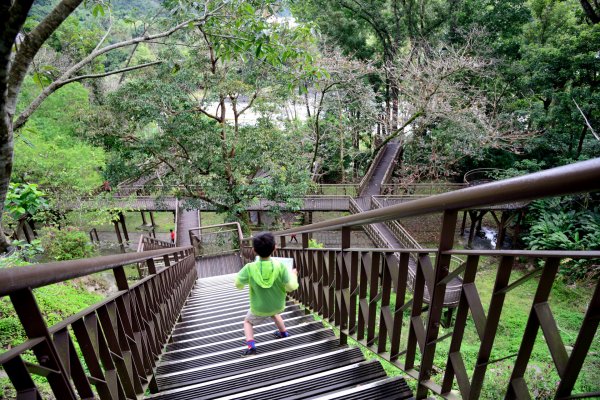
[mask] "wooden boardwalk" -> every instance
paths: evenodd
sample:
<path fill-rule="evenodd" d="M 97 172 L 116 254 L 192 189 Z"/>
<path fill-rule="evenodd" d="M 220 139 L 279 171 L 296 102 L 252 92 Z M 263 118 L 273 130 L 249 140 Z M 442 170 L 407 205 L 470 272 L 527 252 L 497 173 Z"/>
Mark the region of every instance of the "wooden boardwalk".
<path fill-rule="evenodd" d="M 241 357 L 245 347 L 242 321 L 249 307 L 248 289 L 240 291 L 234 288 L 234 274 L 217 277 L 198 279 L 183 309 L 157 366 L 155 375 L 158 392 L 145 398 L 157 400 L 218 399 L 402 399 L 412 398 L 412 393 L 402 377 L 388 378 L 379 361 L 374 360 L 366 361 L 359 349 L 340 345 L 334 332 L 289 301 L 282 315 L 291 336 L 282 340 L 274 338 L 275 325 L 270 321 L 255 326 L 255 336 L 258 355 Z"/>

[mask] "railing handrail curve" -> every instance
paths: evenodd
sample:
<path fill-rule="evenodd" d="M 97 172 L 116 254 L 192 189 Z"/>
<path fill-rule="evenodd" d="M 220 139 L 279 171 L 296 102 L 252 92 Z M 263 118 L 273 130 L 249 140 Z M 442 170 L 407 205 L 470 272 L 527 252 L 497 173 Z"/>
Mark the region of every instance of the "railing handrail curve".
<path fill-rule="evenodd" d="M 132 264 L 180 252 L 191 251 L 191 246 L 166 248 L 165 249 L 97 257 L 31 265 L 15 268 L 0 269 L 0 297 L 7 295 L 17 290 L 28 288 L 33 289 L 85 276 L 90 274 L 104 271 L 128 264 Z"/>
<path fill-rule="evenodd" d="M 276 235 L 288 235 L 292 233 L 305 233 L 326 230 L 334 230 L 346 227 L 370 224 L 400 218 L 427 214 L 449 210 L 458 210 L 514 201 L 531 200 L 552 196 L 572 194 L 587 191 L 600 190 L 600 158 L 554 168 L 530 174 L 445 193 L 365 212 L 277 232 Z"/>

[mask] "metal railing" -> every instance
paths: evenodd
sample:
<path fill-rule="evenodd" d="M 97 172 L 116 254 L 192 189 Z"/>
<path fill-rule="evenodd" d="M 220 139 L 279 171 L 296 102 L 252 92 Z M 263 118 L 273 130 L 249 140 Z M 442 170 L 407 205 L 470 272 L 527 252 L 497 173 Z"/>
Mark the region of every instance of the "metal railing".
<path fill-rule="evenodd" d="M 139 240 L 137 250 L 138 253 L 155 250 L 174 248 L 175 244 L 156 239 L 148 236 L 142 235 Z M 146 262 L 137 263 L 137 267 L 139 278 L 142 278 L 148 275 L 148 266 Z"/>
<path fill-rule="evenodd" d="M 495 168 L 479 168 L 477 169 L 471 170 L 466 173 L 463 178 L 464 183 L 469 186 L 477 185 L 490 182 L 497 180 L 497 174 L 503 170 Z"/>
<path fill-rule="evenodd" d="M 237 222 L 226 223 L 199 227 L 189 229 L 190 242 L 195 252 L 196 257 L 205 257 L 223 255 L 236 253 L 241 251 L 241 244 L 244 239 L 240 224 Z"/>
<path fill-rule="evenodd" d="M 378 152 L 375 157 L 372 161 L 366 173 L 361 180 L 358 187 L 358 194 L 360 195 L 368 184 L 372 177 L 379 162 L 385 153 L 386 146 L 383 146 Z"/>
<path fill-rule="evenodd" d="M 390 180 L 397 164 L 397 160 L 399 152 L 402 150 L 402 146 L 399 144 L 397 144 L 396 148 L 392 157 L 392 162 L 390 162 L 386 168 L 386 171 L 382 180 L 380 183 L 381 184 L 380 189 L 380 194 L 382 189 L 383 184 L 384 184 Z"/>
<path fill-rule="evenodd" d="M 431 182 L 427 183 L 404 183 L 382 184 L 380 194 L 383 196 L 407 196 L 416 198 L 434 195 L 462 189 L 468 186 L 466 183 L 436 182 Z"/>
<path fill-rule="evenodd" d="M 306 195 L 312 195 L 343 196 L 347 196 L 356 197 L 359 192 L 359 185 L 355 183 L 348 183 L 344 184 L 318 184 L 313 187 Z"/>
<path fill-rule="evenodd" d="M 568 353 L 548 304 L 548 299 L 561 261 L 600 258 L 600 251 L 567 251 L 453 250 L 458 211 L 495 203 L 501 203 L 600 190 L 600 158 L 524 176 L 490 183 L 275 233 L 282 238 L 293 233 L 302 235 L 303 249 L 286 248 L 284 238 L 277 255 L 294 258 L 299 274 L 300 288 L 293 294 L 297 300 L 338 327 L 342 345 L 351 336 L 417 380 L 416 398 L 425 398 L 430 391 L 447 398 L 479 398 L 488 368 L 496 362 L 514 360 L 511 376 L 506 383 L 506 394 L 498 393 L 498 397 L 515 398 L 531 398 L 525 373 L 540 328 L 560 379 L 556 384 L 554 396 L 561 398 L 598 396 L 600 392 L 572 394 L 573 389 L 600 323 L 600 279 L 596 283 L 575 340 L 569 343 L 572 349 Z M 426 214 L 443 212 L 438 249 L 360 249 L 351 247 L 350 232 L 353 227 Z M 492 351 L 505 305 L 506 295 L 526 282 L 533 282 L 535 291 L 518 350 L 514 355 L 492 359 Z M 440 328 L 446 285 L 458 276 L 463 278 L 454 329 L 440 336 Z M 487 313 L 475 285 L 481 258 L 496 260 L 495 280 Z M 341 229 L 341 247 L 337 249 L 308 249 L 308 239 L 315 231 Z M 469 318 L 479 344 L 475 363 L 465 364 L 461 347 Z M 533 271 L 511 278 L 515 261 L 522 257 L 533 260 L 538 267 Z M 417 259 L 416 277 L 413 288 L 408 286 L 409 263 L 412 256 Z M 451 270 L 451 256 L 466 256 L 466 262 Z M 425 309 L 425 291 L 431 298 L 429 306 Z"/>
<path fill-rule="evenodd" d="M 60 399 L 95 398 L 106 399 L 125 398 L 134 399 L 142 397 L 148 388 L 154 393 L 157 389 L 153 376 L 155 366 L 179 313 L 196 279 L 196 272 L 192 247 L 182 247 L 36 265 L 0 270 L 0 296 L 8 296 L 28 338 L 25 342 L 1 354 L 0 362 L 17 393 L 17 398 L 41 399 L 42 395 L 31 375 L 36 375 L 47 381 L 55 398 Z M 118 291 L 96 304 L 49 327 L 37 303 L 33 289 L 111 270 L 113 271 Z M 128 281 L 124 266 L 138 263 L 147 263 L 149 275 L 132 284 Z M 161 260 L 165 267 L 156 267 L 157 260 Z"/>

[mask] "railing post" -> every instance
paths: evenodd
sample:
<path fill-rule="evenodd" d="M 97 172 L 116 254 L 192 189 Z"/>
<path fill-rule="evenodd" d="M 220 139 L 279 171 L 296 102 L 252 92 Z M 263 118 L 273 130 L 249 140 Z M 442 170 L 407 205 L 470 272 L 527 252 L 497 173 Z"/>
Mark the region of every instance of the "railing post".
<path fill-rule="evenodd" d="M 125 253 L 125 248 L 121 234 L 118 221 L 113 221 L 114 226 L 117 239 L 121 249 L 121 252 Z"/>
<path fill-rule="evenodd" d="M 28 288 L 14 292 L 10 294 L 10 299 L 28 338 L 33 339 L 41 337 L 46 338 L 43 342 L 35 346 L 33 350 L 42 368 L 50 372 L 47 377 L 48 382 L 52 388 L 54 395 L 61 399 L 76 399 L 77 397 L 73 388 L 69 380 L 68 372 L 60 358 L 57 351 L 41 312 L 35 300 L 32 290 Z"/>
<path fill-rule="evenodd" d="M 119 219 L 121 223 L 125 240 L 128 242 L 130 241 L 126 225 L 126 222 L 124 214 L 121 212 L 119 212 Z"/>
<path fill-rule="evenodd" d="M 446 285 L 440 283 L 448 274 L 451 256 L 442 253 L 452 249 L 454 241 L 454 237 L 458 211 L 456 210 L 446 210 L 443 215 L 442 226 L 440 237 L 440 243 L 436 258 L 434 286 L 430 306 L 425 339 L 418 380 L 419 384 L 417 388 L 416 398 L 421 399 L 426 398 L 429 390 L 420 383 L 430 380 L 435 352 L 436 346 L 436 340 L 438 336 Z"/>

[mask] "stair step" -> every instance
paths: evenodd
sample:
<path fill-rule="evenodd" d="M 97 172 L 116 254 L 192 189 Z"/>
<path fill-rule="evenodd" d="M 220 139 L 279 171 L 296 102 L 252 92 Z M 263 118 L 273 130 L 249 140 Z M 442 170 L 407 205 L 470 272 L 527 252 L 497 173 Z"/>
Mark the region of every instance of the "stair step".
<path fill-rule="evenodd" d="M 248 290 L 243 292 L 235 293 L 227 295 L 224 295 L 225 292 L 218 293 L 213 295 L 192 295 L 184 305 L 182 309 L 183 310 L 191 308 L 203 307 L 204 308 L 211 308 L 215 306 L 226 305 L 230 305 L 231 303 L 242 302 L 249 299 Z"/>
<path fill-rule="evenodd" d="M 280 398 L 291 400 L 292 399 L 304 399 L 313 397 L 321 394 L 325 394 L 335 390 L 351 387 L 355 387 L 363 383 L 379 379 L 386 376 L 382 366 L 377 360 L 370 360 L 314 374 L 265 387 L 252 390 L 239 394 L 222 397 L 218 399 L 225 400 L 237 399 L 242 400 L 256 400 Z M 262 373 L 259 370 L 257 374 Z"/>
<path fill-rule="evenodd" d="M 176 359 L 165 362 L 161 361 L 156 372 L 158 375 L 188 370 L 194 368 L 222 362 L 240 358 L 245 346 L 239 344 L 237 347 L 217 352 L 199 356 L 194 354 L 192 350 L 179 353 L 175 355 Z M 273 352 L 287 347 L 299 345 L 317 341 L 329 338 L 336 338 L 332 330 L 324 328 L 320 330 L 304 333 L 284 339 L 273 339 L 269 341 L 261 343 L 257 346 L 257 350 L 263 353 Z M 184 358 L 190 353 L 190 357 Z"/>
<path fill-rule="evenodd" d="M 160 375 L 156 375 L 157 385 L 161 391 L 179 387 L 191 385 L 230 376 L 235 376 L 241 373 L 259 370 L 263 368 L 288 363 L 295 362 L 310 357 L 339 349 L 339 343 L 337 338 L 329 338 L 324 340 L 292 347 L 286 347 L 280 350 L 263 354 L 260 353 L 255 356 L 234 359 L 216 364 L 202 366 L 188 370 Z"/>
<path fill-rule="evenodd" d="M 192 331 L 211 328 L 232 323 L 237 323 L 242 324 L 246 315 L 248 310 L 243 311 L 239 311 L 228 315 L 224 315 L 210 318 L 208 321 L 198 320 L 194 321 L 186 320 L 186 322 L 182 324 L 177 324 L 173 330 L 171 335 L 177 335 Z M 301 311 L 298 305 L 289 305 L 281 314 L 289 313 L 295 311 Z"/>
<path fill-rule="evenodd" d="M 405 380 L 401 377 L 395 377 L 384 379 L 355 387 L 315 397 L 315 399 L 324 400 L 342 399 L 345 400 L 361 400 L 365 399 L 374 400 L 379 400 L 414 399 L 413 395 Z"/>
<path fill-rule="evenodd" d="M 183 340 L 167 344 L 165 350 L 167 352 L 180 349 L 202 345 L 204 344 L 220 342 L 224 340 L 235 338 L 244 339 L 244 332 L 241 324 L 237 324 L 226 331 L 220 332 Z M 285 321 L 286 327 L 289 329 L 294 326 L 307 323 L 314 321 L 313 316 L 303 315 L 301 316 L 286 318 Z M 273 323 L 269 321 L 259 325 L 254 325 L 254 334 L 270 332 L 274 331 Z"/>
<path fill-rule="evenodd" d="M 364 360 L 362 353 L 356 348 L 342 348 L 337 350 L 307 358 L 274 366 L 269 366 L 257 371 L 246 372 L 233 376 L 159 393 L 148 397 L 155 400 L 179 400 L 212 399 L 222 396 L 227 396 L 286 381 L 360 362 Z"/>
<path fill-rule="evenodd" d="M 243 312 L 244 316 L 249 308 L 249 303 L 242 305 L 233 305 L 228 307 L 226 306 L 220 309 L 208 310 L 203 311 L 196 314 L 186 314 L 186 316 L 181 316 L 180 320 L 176 326 L 184 326 L 185 323 L 189 322 L 193 322 L 199 320 L 207 320 L 218 317 L 222 315 L 226 315 L 235 313 L 239 313 Z M 294 302 L 290 301 L 284 303 L 286 307 L 296 304 Z"/>
<path fill-rule="evenodd" d="M 237 328 L 241 325 L 241 321 L 237 321 L 231 323 L 222 325 L 218 327 L 215 327 L 204 329 L 189 330 L 188 332 L 170 336 L 173 342 L 201 337 L 218 333 L 222 333 L 227 332 L 233 330 Z M 285 320 L 296 317 L 300 317 L 305 315 L 303 311 L 299 310 L 294 311 L 286 312 L 280 314 Z"/>
<path fill-rule="evenodd" d="M 241 344 L 243 344 L 245 339 L 242 331 L 237 337 L 228 338 L 218 342 L 202 344 L 181 349 L 168 351 L 163 354 L 160 361 L 163 362 L 207 354 L 230 349 L 239 349 Z M 310 323 L 287 327 L 288 331 L 292 337 L 301 334 L 322 329 L 324 328 L 320 321 L 314 321 Z M 276 329 L 274 325 L 269 331 L 260 333 L 255 333 L 254 337 L 259 345 L 268 341 L 273 340 L 273 333 Z"/>

